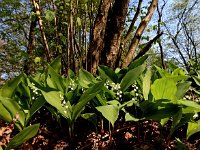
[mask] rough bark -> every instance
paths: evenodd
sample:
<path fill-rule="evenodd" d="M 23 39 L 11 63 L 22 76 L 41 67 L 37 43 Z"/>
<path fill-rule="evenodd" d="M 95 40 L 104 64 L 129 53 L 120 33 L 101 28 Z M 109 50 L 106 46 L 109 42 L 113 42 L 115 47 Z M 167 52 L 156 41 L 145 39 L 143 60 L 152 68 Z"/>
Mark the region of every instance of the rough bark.
<path fill-rule="evenodd" d="M 146 16 L 139 25 L 137 29 L 133 39 L 132 38 L 131 44 L 129 48 L 129 50 L 126 56 L 122 65 L 123 68 L 127 67 L 131 62 L 133 59 L 135 52 L 140 40 L 143 33 L 149 22 L 150 21 L 154 11 L 157 5 L 158 1 L 159 0 L 152 0 L 151 5 L 150 5 L 147 13 Z"/>
<path fill-rule="evenodd" d="M 34 71 L 33 61 L 33 57 L 34 41 L 34 31 L 36 27 L 37 23 L 37 19 L 36 18 L 32 18 L 30 26 L 29 35 L 28 43 L 27 52 L 29 58 L 27 58 L 27 60 L 25 62 L 24 68 L 24 72 L 27 74 L 31 74 L 32 72 L 33 71 Z"/>
<path fill-rule="evenodd" d="M 108 14 L 109 9 L 113 0 L 101 0 L 101 1 L 98 12 L 94 25 L 93 31 L 92 40 L 87 56 L 87 67 L 86 69 L 92 73 L 94 73 L 95 75 L 99 63 L 100 57 L 100 52 L 102 51 L 104 44 L 104 38 L 106 26 Z"/>
<path fill-rule="evenodd" d="M 130 0 L 116 0 L 112 8 L 109 12 L 107 25 L 106 29 L 105 44 L 104 48 L 102 52 L 101 63 L 103 63 L 108 66 L 114 69 L 115 67 L 116 69 L 116 61 L 119 56 L 118 56 L 120 49 L 120 47 L 124 25 L 128 9 L 128 7 Z"/>

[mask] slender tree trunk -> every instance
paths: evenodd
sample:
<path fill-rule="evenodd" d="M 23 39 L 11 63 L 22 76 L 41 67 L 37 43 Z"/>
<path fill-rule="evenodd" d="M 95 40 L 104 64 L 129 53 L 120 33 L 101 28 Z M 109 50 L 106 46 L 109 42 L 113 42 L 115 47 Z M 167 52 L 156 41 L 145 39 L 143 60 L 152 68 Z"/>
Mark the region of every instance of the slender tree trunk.
<path fill-rule="evenodd" d="M 31 21 L 29 33 L 28 45 L 27 50 L 28 57 L 25 62 L 24 68 L 24 72 L 29 75 L 30 74 L 34 71 L 33 61 L 33 57 L 34 41 L 34 31 L 36 27 L 37 23 L 37 19 L 36 18 L 32 18 Z"/>
<path fill-rule="evenodd" d="M 73 4 L 73 0 L 70 0 L 70 14 L 69 27 L 70 25 L 69 34 L 69 39 L 70 43 L 69 50 L 69 58 L 70 68 L 75 71 L 76 71 L 75 68 L 75 59 L 74 61 L 75 57 L 75 51 L 74 44 L 75 46 L 74 35 L 74 22 L 73 24 L 74 18 L 74 11 Z"/>
<path fill-rule="evenodd" d="M 127 32 L 125 38 L 124 36 L 123 45 L 126 45 L 126 43 L 131 36 L 133 28 L 138 18 L 140 13 L 143 0 L 139 0 L 136 12 L 133 18 L 130 26 Z"/>
<path fill-rule="evenodd" d="M 128 66 L 131 62 L 133 59 L 135 52 L 140 40 L 143 33 L 149 22 L 150 21 L 154 11 L 157 5 L 158 1 L 159 0 L 152 0 L 151 5 L 150 5 L 146 16 L 142 21 L 138 27 L 137 29 L 134 37 L 129 48 L 129 50 L 124 60 L 122 67 L 124 68 Z"/>
<path fill-rule="evenodd" d="M 47 62 L 50 62 L 51 58 L 50 57 L 49 48 L 46 37 L 44 30 L 43 21 L 42 21 L 40 9 L 39 4 L 39 0 L 32 0 L 35 10 L 38 20 L 38 22 L 39 26 L 43 41 L 45 53 L 47 60 Z"/>
<path fill-rule="evenodd" d="M 158 18 L 158 22 L 157 27 L 158 25 L 157 34 L 161 34 L 161 26 L 162 18 L 163 10 L 167 2 L 164 0 L 163 0 L 163 4 L 160 10 L 158 3 L 157 6 Z M 160 47 L 160 52 L 161 60 L 162 68 L 165 69 L 164 56 L 163 47 L 161 41 L 161 37 L 158 41 L 159 49 Z"/>

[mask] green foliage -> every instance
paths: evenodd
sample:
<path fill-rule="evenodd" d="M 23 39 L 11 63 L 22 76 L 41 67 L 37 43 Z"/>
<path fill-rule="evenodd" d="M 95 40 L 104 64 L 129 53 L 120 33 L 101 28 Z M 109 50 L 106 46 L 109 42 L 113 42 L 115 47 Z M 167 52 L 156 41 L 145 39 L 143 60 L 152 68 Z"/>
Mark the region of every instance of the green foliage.
<path fill-rule="evenodd" d="M 11 141 L 10 141 L 5 149 L 5 150 L 9 150 L 15 148 L 20 145 L 22 144 L 29 139 L 35 136 L 37 133 L 39 129 L 39 124 L 36 124 L 32 125 L 23 129 L 22 131 L 13 137 Z"/>
<path fill-rule="evenodd" d="M 80 69 L 77 76 L 71 71 L 67 77 L 62 76 L 59 69 L 61 65 L 61 59 L 59 58 L 48 65 L 46 70 L 35 75 L 34 77 L 23 74 L 8 82 L 0 90 L 0 107 L 1 111 L 0 118 L 8 122 L 12 122 L 13 119 L 17 118 L 16 125 L 20 131 L 19 135 L 23 134 L 21 141 L 23 141 L 35 135 L 38 128 L 34 128 L 34 132 L 29 136 L 26 135 L 29 129 L 32 130 L 27 125 L 35 113 L 43 107 L 46 107 L 61 125 L 61 119 L 66 119 L 68 123 L 69 133 L 72 139 L 74 135 L 74 125 L 79 117 L 82 117 L 97 126 L 99 115 L 100 114 L 114 127 L 119 118 L 123 117 L 127 121 L 154 120 L 159 121 L 162 126 L 163 127 L 170 118 L 172 121 L 169 137 L 170 136 L 181 127 L 188 124 L 187 133 L 187 138 L 191 137 L 194 133 L 199 132 L 199 121 L 195 119 L 195 115 L 200 112 L 200 105 L 196 102 L 184 99 L 190 90 L 192 83 L 188 75 L 185 75 L 182 69 L 177 68 L 171 72 L 171 73 L 158 67 L 157 66 L 155 72 L 151 68 L 146 69 L 145 65 L 138 62 L 125 69 L 114 71 L 105 66 L 99 66 L 99 76 L 95 76 L 83 69 Z M 9 145 L 14 146 L 13 142 Z M 89 107 L 91 111 L 87 111 Z M 14 142 L 19 144 L 20 145 L 22 143 Z M 13 137 L 14 141 L 17 139 Z"/>

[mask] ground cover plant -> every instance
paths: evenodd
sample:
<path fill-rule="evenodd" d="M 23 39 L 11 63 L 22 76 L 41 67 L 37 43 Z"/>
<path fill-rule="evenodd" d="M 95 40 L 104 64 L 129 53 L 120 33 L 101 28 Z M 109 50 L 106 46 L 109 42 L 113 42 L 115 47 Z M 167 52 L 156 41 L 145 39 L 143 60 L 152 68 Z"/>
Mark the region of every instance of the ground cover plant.
<path fill-rule="evenodd" d="M 28 76 L 23 73 L 12 80 L 7 82 L 0 90 L 0 107 L 1 111 L 0 116 L 1 120 L 0 137 L 0 143 L 1 149 L 105 149 L 119 149 L 123 148 L 130 149 L 198 149 L 200 143 L 199 139 L 200 125 L 199 114 L 200 110 L 199 99 L 199 95 L 200 75 L 198 71 L 192 75 L 186 74 L 183 69 L 176 67 L 165 70 L 156 66 L 152 68 L 147 67 L 145 60 L 149 57 L 146 55 L 133 62 L 126 68 L 113 70 L 106 66 L 99 66 L 98 70 L 99 74 L 95 76 L 81 68 L 76 76 L 71 70 L 67 76 L 60 75 L 61 61 L 60 56 L 47 66 L 46 70 L 39 72 L 33 76 Z"/>

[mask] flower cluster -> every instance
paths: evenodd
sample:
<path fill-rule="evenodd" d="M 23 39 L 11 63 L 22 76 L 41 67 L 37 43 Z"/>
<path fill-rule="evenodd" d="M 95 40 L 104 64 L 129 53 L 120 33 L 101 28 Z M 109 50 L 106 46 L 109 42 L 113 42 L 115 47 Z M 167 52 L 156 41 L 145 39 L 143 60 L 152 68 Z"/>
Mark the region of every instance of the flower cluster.
<path fill-rule="evenodd" d="M 123 99 L 122 98 L 122 94 L 121 87 L 119 83 L 112 83 L 114 82 L 110 83 L 108 80 L 104 85 L 107 89 L 109 89 L 116 93 L 118 101 L 119 100 Z"/>
<path fill-rule="evenodd" d="M 34 83 L 30 83 L 32 84 L 31 90 L 32 88 L 34 95 L 38 95 L 39 93 L 38 94 L 38 89 L 35 85 Z M 35 96 L 33 96 L 32 99 L 35 100 Z"/>
<path fill-rule="evenodd" d="M 69 84 L 69 89 L 73 91 L 73 89 L 74 91 L 76 87 L 75 82 L 76 81 L 72 80 L 71 81 Z"/>
<path fill-rule="evenodd" d="M 64 112 L 66 115 L 67 111 L 67 110 L 69 106 L 67 104 L 65 99 L 64 98 L 63 94 L 60 92 L 59 96 L 61 101 L 61 106 L 65 108 Z"/>
<path fill-rule="evenodd" d="M 138 89 L 139 91 L 139 89 L 136 83 L 135 82 L 132 86 L 133 90 L 131 92 L 133 97 L 132 99 L 134 102 L 137 98 L 138 100 L 139 94 Z"/>

